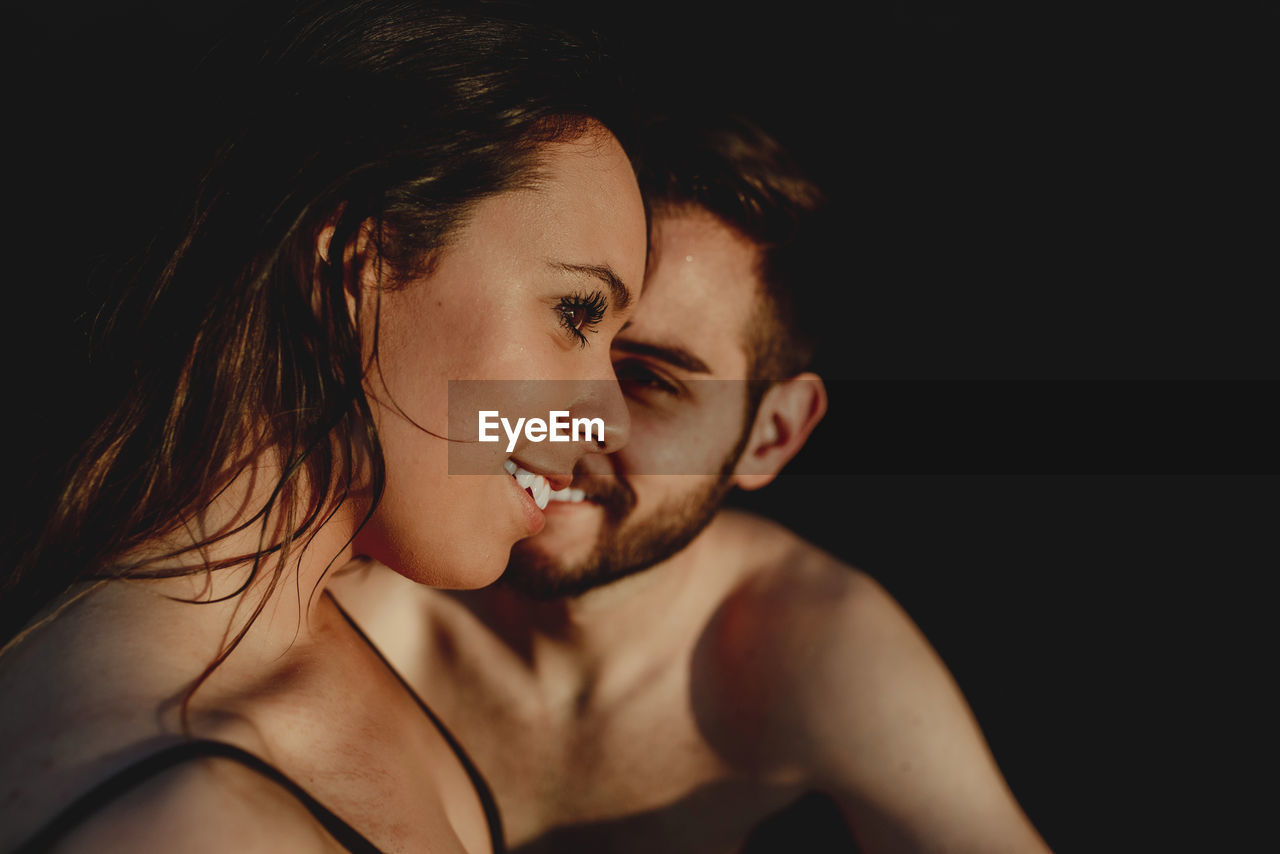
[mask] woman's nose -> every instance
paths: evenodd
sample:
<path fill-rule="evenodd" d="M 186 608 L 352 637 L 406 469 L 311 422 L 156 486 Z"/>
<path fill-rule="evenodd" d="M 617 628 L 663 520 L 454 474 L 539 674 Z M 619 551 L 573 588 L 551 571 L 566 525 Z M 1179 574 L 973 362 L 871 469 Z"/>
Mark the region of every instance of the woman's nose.
<path fill-rule="evenodd" d="M 600 419 L 604 424 L 603 439 L 596 432 L 592 436 L 593 447 L 587 451 L 610 454 L 619 451 L 626 445 L 630 435 L 631 423 L 629 409 L 610 360 L 595 377 L 585 381 L 582 392 L 573 408 L 573 416 L 581 418 Z"/>

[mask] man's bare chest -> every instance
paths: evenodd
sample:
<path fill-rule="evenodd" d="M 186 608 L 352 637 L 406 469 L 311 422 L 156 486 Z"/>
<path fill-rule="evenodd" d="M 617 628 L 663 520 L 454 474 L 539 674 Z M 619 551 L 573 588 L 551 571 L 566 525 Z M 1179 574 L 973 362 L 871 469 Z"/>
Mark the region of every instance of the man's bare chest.
<path fill-rule="evenodd" d="M 469 704 L 462 693 L 442 712 L 490 784 L 499 803 L 509 846 L 513 852 L 695 852 L 736 851 L 753 825 L 802 794 L 800 785 L 773 781 L 735 769 L 719 756 L 690 702 L 688 688 L 675 678 L 663 677 L 607 707 L 567 716 L 528 714 L 490 704 L 476 697 Z"/>

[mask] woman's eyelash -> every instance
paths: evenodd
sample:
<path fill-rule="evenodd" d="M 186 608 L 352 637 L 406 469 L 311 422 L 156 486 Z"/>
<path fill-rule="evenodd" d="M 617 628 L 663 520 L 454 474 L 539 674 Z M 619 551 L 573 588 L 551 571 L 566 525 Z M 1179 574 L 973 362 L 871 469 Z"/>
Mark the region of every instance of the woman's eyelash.
<path fill-rule="evenodd" d="M 563 297 L 558 302 L 556 310 L 564 327 L 578 342 L 581 347 L 587 344 L 586 331 L 595 332 L 597 326 L 605 316 L 608 306 L 608 301 L 601 290 L 588 294 L 576 294 Z"/>

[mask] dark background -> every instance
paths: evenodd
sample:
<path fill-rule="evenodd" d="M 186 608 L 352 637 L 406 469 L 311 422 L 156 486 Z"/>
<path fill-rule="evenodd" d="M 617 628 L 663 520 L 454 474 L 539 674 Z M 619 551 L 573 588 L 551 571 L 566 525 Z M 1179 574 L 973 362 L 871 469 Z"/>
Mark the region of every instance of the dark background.
<path fill-rule="evenodd" d="M 1275 678 L 1263 581 L 1274 571 L 1277 507 L 1275 318 L 1263 298 L 1277 287 L 1275 173 L 1276 11 L 1262 2 L 1206 12 L 1070 4 L 784 3 L 756 12 L 659 1 L 605 12 L 592 3 L 550 3 L 574 24 L 596 23 L 637 66 L 636 77 L 656 102 L 746 111 L 782 140 L 831 195 L 829 275 L 811 285 L 827 309 L 818 368 L 831 381 L 832 411 L 787 477 L 740 502 L 777 518 L 880 580 L 907 608 L 959 680 L 1017 797 L 1055 851 L 1230 848 L 1262 801 L 1245 773 L 1264 762 L 1262 686 Z M 10 421 L 56 439 L 75 385 L 47 383 L 77 357 L 72 325 L 87 276 L 138 231 L 159 191 L 147 179 L 166 158 L 165 83 L 190 65 L 213 21 L 240 13 L 236 4 L 99 3 L 5 4 L 8 113 L 9 284 Z M 13 495 L 42 476 L 38 451 L 14 461 Z"/>

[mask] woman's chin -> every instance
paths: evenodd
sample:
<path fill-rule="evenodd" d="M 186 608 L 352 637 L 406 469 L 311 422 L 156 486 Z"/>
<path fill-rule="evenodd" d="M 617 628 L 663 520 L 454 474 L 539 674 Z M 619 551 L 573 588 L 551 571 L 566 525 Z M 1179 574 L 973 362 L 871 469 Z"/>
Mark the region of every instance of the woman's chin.
<path fill-rule="evenodd" d="M 426 561 L 409 559 L 395 563 L 383 561 L 401 575 L 417 583 L 444 589 L 477 589 L 494 583 L 506 569 L 514 540 L 509 539 L 485 538 L 483 542 L 459 543 L 452 549 L 439 551 Z"/>
<path fill-rule="evenodd" d="M 494 583 L 505 571 L 513 544 L 542 530 L 546 523 L 546 516 L 526 490 L 519 489 L 514 479 L 506 476 L 466 478 L 471 489 L 436 492 L 434 503 L 399 500 L 384 501 L 357 537 L 354 544 L 356 553 L 368 555 L 413 582 L 448 589 L 475 589 Z"/>

